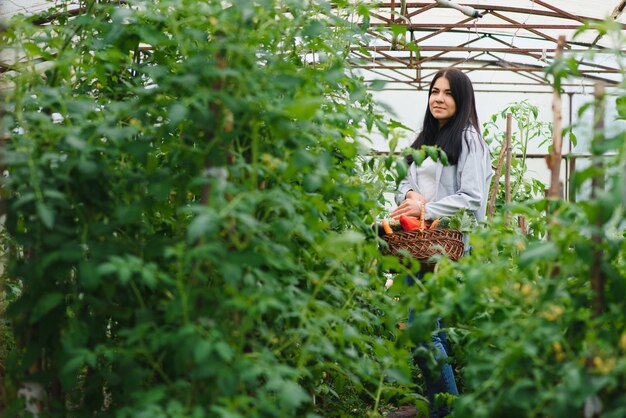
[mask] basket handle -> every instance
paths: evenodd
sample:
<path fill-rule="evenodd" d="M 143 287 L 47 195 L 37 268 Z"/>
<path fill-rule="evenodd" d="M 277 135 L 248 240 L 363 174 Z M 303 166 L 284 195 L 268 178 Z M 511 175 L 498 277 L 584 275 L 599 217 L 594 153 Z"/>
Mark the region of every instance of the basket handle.
<path fill-rule="evenodd" d="M 421 210 L 420 219 L 421 217 L 420 224 L 420 228 L 418 229 L 425 229 L 426 220 L 425 219 L 426 201 L 424 196 L 420 194 L 419 193 L 419 198 L 421 205 Z"/>

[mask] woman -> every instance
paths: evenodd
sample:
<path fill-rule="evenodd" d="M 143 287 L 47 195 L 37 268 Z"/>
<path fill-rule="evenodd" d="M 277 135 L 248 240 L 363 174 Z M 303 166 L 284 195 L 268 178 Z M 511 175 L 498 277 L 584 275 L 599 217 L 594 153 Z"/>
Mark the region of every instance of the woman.
<path fill-rule="evenodd" d="M 462 71 L 452 68 L 445 68 L 436 73 L 430 85 L 427 109 L 425 115 L 422 130 L 411 147 L 419 150 L 423 145 L 435 145 L 442 149 L 448 157 L 449 165 L 445 166 L 428 158 L 419 166 L 414 163 L 410 156 L 407 160 L 409 167 L 407 177 L 400 182 L 396 199 L 398 206 L 391 214 L 391 218 L 398 219 L 401 215 L 421 217 L 422 201 L 426 202 L 424 218 L 431 221 L 444 216 L 453 216 L 462 208 L 474 216 L 478 222 L 483 221 L 485 216 L 488 194 L 492 173 L 488 148 L 481 135 L 475 104 L 474 90 L 471 81 Z M 451 366 L 445 363 L 437 379 L 426 366 L 426 359 L 416 358 L 425 376 L 427 394 L 430 402 L 430 417 L 439 417 L 447 414 L 447 408 L 434 408 L 435 394 L 445 392 L 456 396 L 458 392 Z M 435 356 L 437 360 L 445 362 L 447 354 L 445 335 L 441 329 L 441 323 L 437 321 L 437 330 L 433 335 L 433 342 L 437 352 Z M 467 238 L 465 237 L 466 252 L 469 248 Z M 410 313 L 409 322 L 414 313 Z"/>

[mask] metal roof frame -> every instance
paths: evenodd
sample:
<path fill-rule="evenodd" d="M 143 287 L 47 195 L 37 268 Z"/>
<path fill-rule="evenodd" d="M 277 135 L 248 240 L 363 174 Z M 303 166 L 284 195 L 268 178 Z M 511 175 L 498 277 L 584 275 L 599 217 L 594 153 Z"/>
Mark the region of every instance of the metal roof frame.
<path fill-rule="evenodd" d="M 606 56 L 614 50 L 595 32 L 590 40 L 572 36 L 586 22 L 601 22 L 601 17 L 571 13 L 558 6 L 564 1 L 546 0 L 529 0 L 533 7 L 514 7 L 498 1 L 465 3 L 459 5 L 477 10 L 481 18 L 466 16 L 459 11 L 444 7 L 436 1 L 424 2 L 408 2 L 404 0 L 392 0 L 375 5 L 366 29 L 370 37 L 369 45 L 353 45 L 348 58 L 352 66 L 362 72 L 367 81 L 382 80 L 395 88 L 420 90 L 428 86 L 433 76 L 439 68 L 451 66 L 477 74 L 500 72 L 515 74 L 509 82 L 491 79 L 474 81 L 478 88 L 494 88 L 498 91 L 521 91 L 515 87 L 525 83 L 529 92 L 552 93 L 551 85 L 545 73 L 555 56 L 559 35 L 566 35 L 566 40 L 562 46 L 565 56 L 574 55 L 579 64 L 580 77 L 562 84 L 566 93 L 586 88 L 599 81 L 611 86 L 623 82 L 623 66 L 618 62 L 606 62 Z M 620 22 L 626 4 L 626 0 L 616 0 L 609 17 L 621 24 L 622 31 L 626 36 L 626 24 Z M 395 36 L 390 29 L 395 26 L 405 27 L 405 36 Z"/>
<path fill-rule="evenodd" d="M 626 40 L 626 17 L 623 12 L 626 5 L 626 0 L 597 0 L 592 7 L 587 1 L 559 0 L 518 0 L 513 7 L 509 0 L 473 0 L 462 4 L 455 0 L 436 0 L 417 2 L 402 0 L 389 0 L 378 3 L 374 0 L 358 0 L 372 5 L 368 23 L 358 22 L 366 27 L 369 43 L 352 46 L 348 59 L 351 65 L 363 74 L 367 81 L 382 80 L 388 82 L 386 89 L 422 89 L 428 86 L 434 74 L 439 68 L 451 66 L 470 72 L 478 91 L 483 90 L 548 93 L 552 91 L 551 84 L 545 73 L 556 53 L 559 35 L 567 35 L 563 47 L 565 57 L 574 53 L 579 63 L 580 77 L 574 80 L 566 80 L 563 84 L 566 93 L 588 89 L 598 80 L 610 86 L 623 82 L 624 64 L 607 58 L 611 46 L 602 36 L 595 34 L 574 39 L 573 35 L 584 22 L 602 21 L 605 15 L 620 23 Z M 482 17 L 478 18 L 464 15 L 458 10 L 443 6 L 445 2 L 474 9 Z M 395 35 L 389 30 L 395 26 L 405 27 L 405 37 Z M 41 8 L 45 0 L 28 0 L 35 11 Z M 33 23 L 44 25 L 55 19 L 54 14 Z M 82 11 L 78 4 L 67 11 L 70 15 L 79 15 Z M 6 65 L 0 68 L 0 73 L 10 70 Z M 13 6 L 25 10 L 24 6 Z"/>

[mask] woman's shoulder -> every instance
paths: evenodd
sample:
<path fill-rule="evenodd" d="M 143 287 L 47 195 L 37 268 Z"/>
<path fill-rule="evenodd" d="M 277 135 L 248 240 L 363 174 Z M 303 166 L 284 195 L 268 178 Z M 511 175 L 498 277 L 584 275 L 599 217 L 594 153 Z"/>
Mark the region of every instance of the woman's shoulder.
<path fill-rule="evenodd" d="M 477 137 L 477 138 L 482 140 L 482 136 L 480 132 L 472 125 L 468 123 L 463 130 L 463 134 L 464 136 Z"/>
<path fill-rule="evenodd" d="M 473 151 L 476 150 L 485 149 L 487 146 L 481 134 L 475 127 L 471 125 L 467 125 L 463 131 L 463 150 L 469 150 Z"/>

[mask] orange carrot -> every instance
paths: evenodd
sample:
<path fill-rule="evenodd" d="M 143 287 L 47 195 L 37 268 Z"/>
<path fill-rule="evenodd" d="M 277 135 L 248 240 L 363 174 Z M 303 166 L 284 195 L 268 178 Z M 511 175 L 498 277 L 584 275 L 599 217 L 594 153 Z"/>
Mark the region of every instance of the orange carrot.
<path fill-rule="evenodd" d="M 433 229 L 437 227 L 435 226 L 439 223 L 440 219 L 439 217 L 438 219 L 436 219 L 431 223 L 430 228 L 431 229 Z"/>
<path fill-rule="evenodd" d="M 392 235 L 393 233 L 393 231 L 387 220 L 382 220 L 381 223 L 384 230 L 387 235 Z"/>

